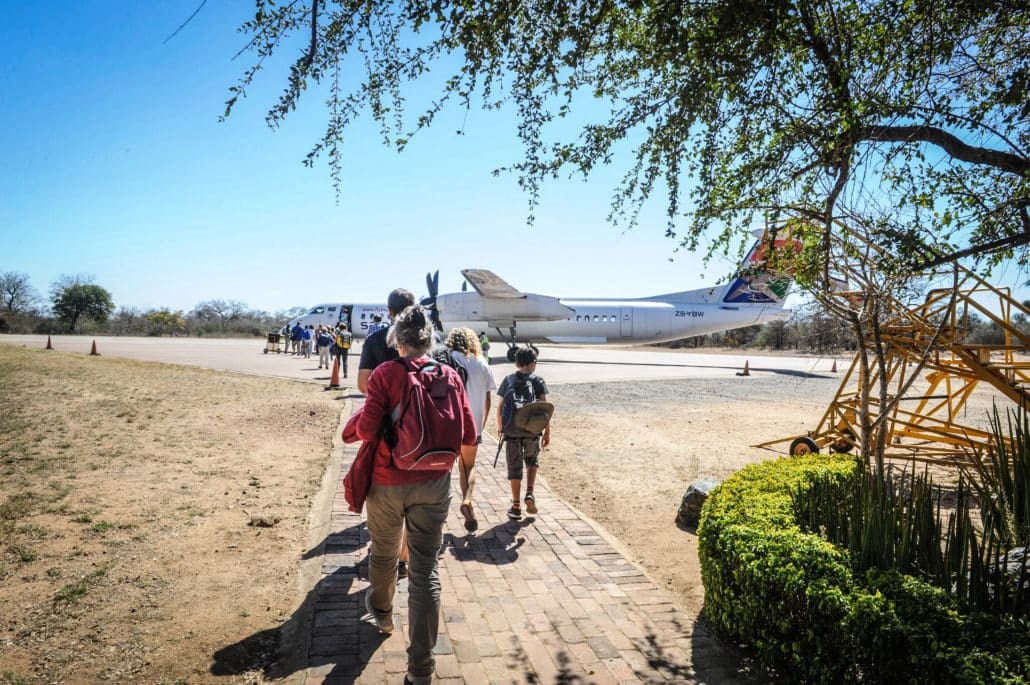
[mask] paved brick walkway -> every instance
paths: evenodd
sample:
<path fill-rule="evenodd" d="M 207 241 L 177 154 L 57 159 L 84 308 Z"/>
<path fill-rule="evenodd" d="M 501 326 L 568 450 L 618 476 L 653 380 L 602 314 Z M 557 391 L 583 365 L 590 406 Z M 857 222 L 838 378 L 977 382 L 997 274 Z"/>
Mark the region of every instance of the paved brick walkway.
<path fill-rule="evenodd" d="M 696 622 L 674 606 L 672 597 L 627 560 L 587 521 L 553 495 L 541 478 L 535 487 L 539 513 L 515 523 L 506 518 L 510 494 L 502 459 L 494 469 L 495 442 L 482 445 L 477 463 L 476 512 L 480 527 L 475 535 L 467 536 L 457 505 L 460 501 L 456 470 L 452 480 L 455 493 L 440 555 L 443 618 L 437 649 L 437 683 L 707 683 L 730 684 L 743 682 L 740 656 L 712 636 L 704 624 Z M 314 615 L 304 683 L 402 683 L 406 667 L 407 581 L 400 581 L 395 602 L 395 630 L 389 637 L 380 635 L 364 612 L 363 594 L 367 586 L 367 547 L 369 538 L 363 515 L 348 513 L 340 479 L 334 500 L 330 531 L 324 543 L 321 577 L 311 595 Z M 341 473 L 345 473 L 357 449 L 353 444 L 345 448 Z"/>

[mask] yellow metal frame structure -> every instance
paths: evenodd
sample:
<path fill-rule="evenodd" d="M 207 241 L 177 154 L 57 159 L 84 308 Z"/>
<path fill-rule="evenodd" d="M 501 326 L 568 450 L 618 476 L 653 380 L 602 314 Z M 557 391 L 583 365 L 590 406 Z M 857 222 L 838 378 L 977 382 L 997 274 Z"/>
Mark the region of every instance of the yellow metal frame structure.
<path fill-rule="evenodd" d="M 909 308 L 890 297 L 887 319 L 880 324 L 880 337 L 887 351 L 885 370 L 888 390 L 887 447 L 885 458 L 957 464 L 967 461 L 970 450 L 992 451 L 992 434 L 959 421 L 966 404 L 983 383 L 1017 405 L 1030 402 L 1030 360 L 1017 361 L 1016 352 L 1030 353 L 1030 334 L 1013 325 L 1012 317 L 1017 314 L 1030 318 L 1030 311 L 1013 298 L 1010 289 L 991 286 L 973 273 L 961 268 L 958 288 L 931 291 L 922 305 Z M 860 394 L 863 383 L 860 359 L 857 354 L 823 417 L 813 431 L 756 445 L 765 448 L 789 441 L 789 454 L 796 455 L 824 449 L 848 453 L 858 445 Z M 1004 333 L 1003 345 L 968 344 L 964 340 L 972 312 L 998 325 Z M 870 392 L 870 420 L 878 419 L 879 398 Z M 863 291 L 836 293 L 853 301 L 861 301 Z M 925 377 L 905 386 L 921 364 Z M 868 387 L 879 388 L 881 372 L 877 369 Z"/>

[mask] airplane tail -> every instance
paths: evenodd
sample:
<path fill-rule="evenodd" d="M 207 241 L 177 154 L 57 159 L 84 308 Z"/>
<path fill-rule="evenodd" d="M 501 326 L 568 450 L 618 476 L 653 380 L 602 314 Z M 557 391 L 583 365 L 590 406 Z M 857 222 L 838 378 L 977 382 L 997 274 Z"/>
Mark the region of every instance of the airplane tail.
<path fill-rule="evenodd" d="M 789 229 L 771 233 L 761 229 L 753 231 L 758 238 L 745 257 L 733 281 L 727 285 L 723 286 L 721 302 L 728 304 L 766 304 L 783 306 L 792 282 L 791 269 L 792 258 L 802 251 L 801 241 L 790 236 Z"/>

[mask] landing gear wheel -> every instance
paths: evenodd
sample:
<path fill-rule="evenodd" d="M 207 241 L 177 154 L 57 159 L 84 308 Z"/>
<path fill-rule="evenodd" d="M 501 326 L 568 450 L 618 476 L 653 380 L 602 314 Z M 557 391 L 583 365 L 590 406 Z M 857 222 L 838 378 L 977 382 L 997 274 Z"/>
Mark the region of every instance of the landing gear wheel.
<path fill-rule="evenodd" d="M 506 356 L 508 361 L 514 363 L 516 359 L 516 347 L 510 347 L 507 349 Z"/>
<path fill-rule="evenodd" d="M 790 456 L 801 456 L 809 454 L 815 454 L 819 453 L 819 448 L 816 442 L 810 438 L 806 437 L 800 437 L 791 442 L 789 452 Z"/>
<path fill-rule="evenodd" d="M 854 443 L 856 438 L 855 433 L 850 429 L 847 428 L 840 430 L 840 437 L 829 445 L 830 451 L 837 453 L 850 453 L 855 447 Z"/>

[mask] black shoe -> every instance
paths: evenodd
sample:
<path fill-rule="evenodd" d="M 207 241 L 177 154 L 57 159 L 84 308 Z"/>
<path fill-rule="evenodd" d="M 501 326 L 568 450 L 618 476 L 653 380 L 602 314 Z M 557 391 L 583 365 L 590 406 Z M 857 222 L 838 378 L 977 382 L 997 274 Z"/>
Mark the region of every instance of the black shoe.
<path fill-rule="evenodd" d="M 509 510 L 507 515 L 509 519 L 514 520 L 521 520 L 522 514 L 520 507 L 518 505 L 514 505 Z"/>
<path fill-rule="evenodd" d="M 408 578 L 408 569 L 407 562 L 403 561 L 398 561 L 397 573 L 398 579 Z"/>

